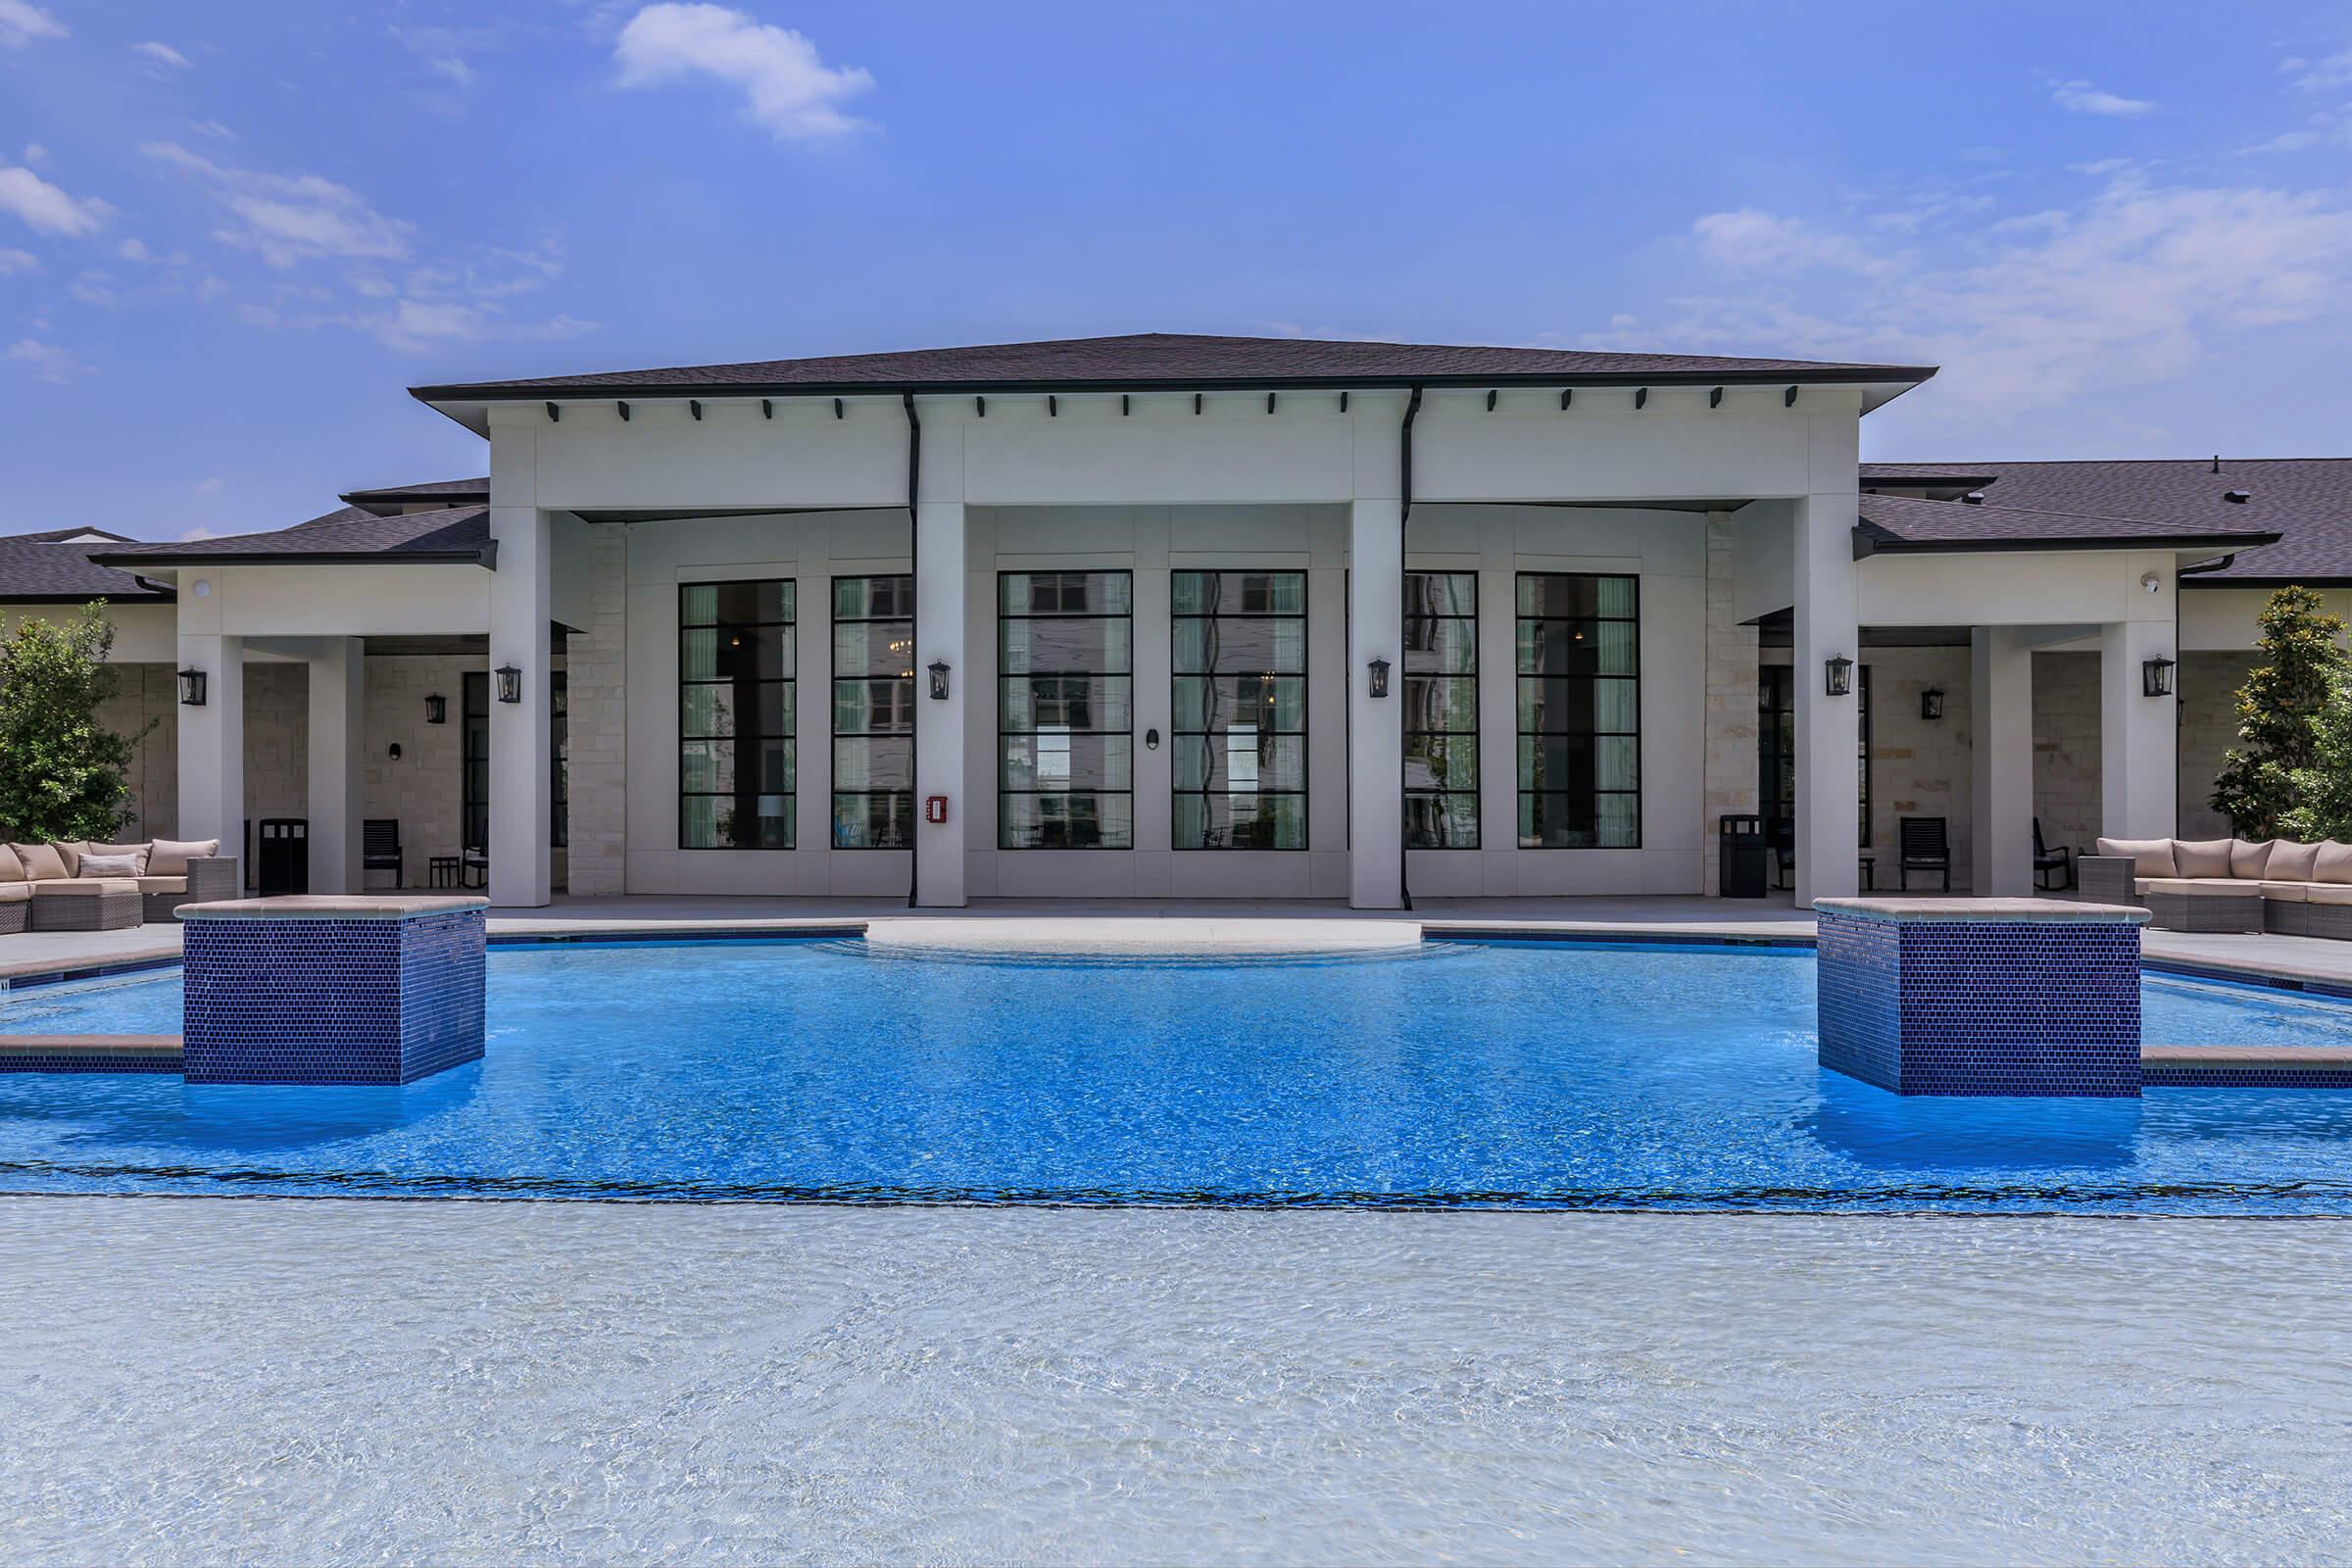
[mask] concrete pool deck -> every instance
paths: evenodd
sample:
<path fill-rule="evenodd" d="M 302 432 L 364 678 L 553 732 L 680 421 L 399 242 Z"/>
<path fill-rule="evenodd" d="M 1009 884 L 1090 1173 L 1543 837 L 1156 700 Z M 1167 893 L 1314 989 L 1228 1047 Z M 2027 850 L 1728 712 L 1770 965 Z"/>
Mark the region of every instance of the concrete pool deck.
<path fill-rule="evenodd" d="M 2352 1415 L 2352 1324 L 2339 1309 L 2352 1223 L 2088 1219 L 1317 1214 L 825 1209 L 595 1203 L 0 1198 L 0 1260 L 14 1310 L 0 1355 L 13 1440 L 0 1447 L 0 1557 L 25 1563 L 671 1561 L 1243 1562 L 2213 1562 L 2343 1560 L 2352 1513 L 2340 1439 Z"/>

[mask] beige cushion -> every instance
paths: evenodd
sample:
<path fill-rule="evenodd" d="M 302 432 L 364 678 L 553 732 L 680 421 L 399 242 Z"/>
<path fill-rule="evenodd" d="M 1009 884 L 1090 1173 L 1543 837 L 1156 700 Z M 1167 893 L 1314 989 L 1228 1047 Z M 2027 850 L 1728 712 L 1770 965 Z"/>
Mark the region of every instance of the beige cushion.
<path fill-rule="evenodd" d="M 21 863 L 26 881 L 63 880 L 71 875 L 56 846 L 45 844 L 32 845 L 13 844 L 9 847 Z"/>
<path fill-rule="evenodd" d="M 2240 839 L 2231 840 L 2230 875 L 2241 879 L 2258 881 L 2264 879 L 2270 854 L 2276 841 L 2253 842 Z"/>
<path fill-rule="evenodd" d="M 2226 878 L 2231 875 L 2230 856 L 2236 841 L 2230 839 L 2211 841 L 2174 841 L 2175 875 L 2184 878 Z"/>
<path fill-rule="evenodd" d="M 2146 878 L 2138 878 L 2134 880 L 2133 889 L 2135 896 L 2144 897 L 2150 890 L 2152 879 Z"/>
<path fill-rule="evenodd" d="M 0 885 L 26 881 L 24 865 L 12 847 L 0 843 Z"/>
<path fill-rule="evenodd" d="M 187 892 L 187 878 L 183 876 L 166 876 L 142 875 L 135 879 L 141 895 L 149 895 L 170 893 L 178 894 Z"/>
<path fill-rule="evenodd" d="M 2311 884 L 2300 881 L 2274 881 L 2266 880 L 2256 885 L 2265 901 L 2301 904 L 2307 902 L 2307 895 Z"/>
<path fill-rule="evenodd" d="M 2150 879 L 2142 891 L 2149 894 L 2166 894 L 2190 896 L 2254 897 L 2258 888 L 2230 878 Z"/>
<path fill-rule="evenodd" d="M 121 844 L 103 844 L 92 842 L 80 846 L 83 856 L 129 857 L 137 862 L 139 869 L 134 874 L 145 874 L 152 847 L 150 843 Z"/>
<path fill-rule="evenodd" d="M 2352 885 L 2320 883 L 2307 886 L 2306 902 L 2315 905 L 2341 906 L 2352 905 Z"/>
<path fill-rule="evenodd" d="M 0 904 L 9 904 L 26 902 L 31 898 L 32 884 L 22 881 L 12 882 L 0 882 Z"/>
<path fill-rule="evenodd" d="M 148 875 L 186 876 L 190 858 L 216 857 L 219 851 L 220 840 L 193 841 L 172 841 L 158 839 L 153 843 L 146 868 Z"/>
<path fill-rule="evenodd" d="M 2314 880 L 2320 846 L 2281 839 L 2274 842 L 2264 876 L 2265 881 L 2310 882 Z"/>
<path fill-rule="evenodd" d="M 2329 840 L 2319 845 L 2313 880 L 2322 883 L 2352 884 L 2352 846 Z"/>
<path fill-rule="evenodd" d="M 79 858 L 87 847 L 84 841 L 52 841 L 52 846 L 59 854 L 68 877 L 77 876 Z"/>
<path fill-rule="evenodd" d="M 2140 877 L 2171 877 L 2178 874 L 2173 841 L 2168 839 L 2136 841 L 2101 837 L 2095 841 L 2099 857 L 2128 857 L 2134 860 L 2134 875 Z"/>
<path fill-rule="evenodd" d="M 109 893 L 137 893 L 137 879 L 125 878 L 64 878 L 37 881 L 30 884 L 34 897 L 41 898 L 81 896 L 94 897 Z"/>

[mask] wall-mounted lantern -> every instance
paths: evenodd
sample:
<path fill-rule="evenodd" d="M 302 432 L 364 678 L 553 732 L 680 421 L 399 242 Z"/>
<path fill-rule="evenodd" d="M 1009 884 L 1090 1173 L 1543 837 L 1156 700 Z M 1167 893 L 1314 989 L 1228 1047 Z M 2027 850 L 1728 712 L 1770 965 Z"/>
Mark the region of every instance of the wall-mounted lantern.
<path fill-rule="evenodd" d="M 434 726 L 446 723 L 446 697 L 437 693 L 426 696 L 424 700 L 426 722 Z"/>
<path fill-rule="evenodd" d="M 2163 697 L 2173 694 L 2176 662 L 2173 659 L 2159 657 L 2143 661 L 2143 694 L 2150 697 Z"/>
<path fill-rule="evenodd" d="M 204 670 L 191 666 L 176 671 L 181 706 L 198 707 L 206 706 L 207 694 L 207 675 Z"/>
<path fill-rule="evenodd" d="M 930 698 L 936 701 L 946 701 L 950 693 L 950 666 L 945 661 L 935 660 L 927 666 Z"/>
<path fill-rule="evenodd" d="M 1387 660 L 1376 658 L 1368 662 L 1370 698 L 1385 699 L 1389 694 L 1391 664 Z"/>
<path fill-rule="evenodd" d="M 520 682 L 521 670 L 510 663 L 496 668 L 497 702 L 510 705 L 519 704 L 521 700 Z"/>
<path fill-rule="evenodd" d="M 1853 660 L 1841 655 L 1833 657 L 1825 662 L 1826 692 L 1828 696 L 1838 697 L 1850 695 L 1852 690 Z"/>
<path fill-rule="evenodd" d="M 1928 721 L 1938 721 L 1943 717 L 1944 694 L 1939 688 L 1930 687 L 1921 693 L 1921 717 Z"/>

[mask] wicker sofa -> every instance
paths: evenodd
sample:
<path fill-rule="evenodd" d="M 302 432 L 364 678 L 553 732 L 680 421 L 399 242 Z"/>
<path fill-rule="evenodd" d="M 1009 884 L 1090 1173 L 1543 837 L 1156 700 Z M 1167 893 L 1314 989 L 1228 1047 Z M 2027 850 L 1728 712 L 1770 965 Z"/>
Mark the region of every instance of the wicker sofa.
<path fill-rule="evenodd" d="M 2258 931 L 2352 941 L 2352 846 L 2331 841 L 2309 845 L 2287 840 L 2138 841 L 2099 838 L 2096 855 L 2081 858 L 2079 887 L 2085 901 L 2146 905 L 2159 927 L 2187 932 Z"/>
<path fill-rule="evenodd" d="M 0 934 L 22 931 L 79 931 L 122 929 L 143 923 L 170 922 L 178 905 L 237 898 L 239 894 L 236 858 L 218 856 L 219 841 L 184 842 L 159 840 L 135 844 L 56 843 L 0 845 Z"/>

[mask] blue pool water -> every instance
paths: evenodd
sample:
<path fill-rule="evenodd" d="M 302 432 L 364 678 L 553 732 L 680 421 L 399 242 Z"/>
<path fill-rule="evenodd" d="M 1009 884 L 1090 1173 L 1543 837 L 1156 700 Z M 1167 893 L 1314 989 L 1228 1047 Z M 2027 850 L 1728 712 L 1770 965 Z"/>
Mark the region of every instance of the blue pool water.
<path fill-rule="evenodd" d="M 185 1087 L 175 1076 L 0 1075 L 0 1191 L 541 1196 L 615 1198 L 1797 1209 L 2352 1213 L 2352 1095 L 2297 1090 L 2156 1090 L 2140 1102 L 1902 1100 L 1816 1066 L 1811 955 L 1761 950 L 1438 943 L 1398 956 L 1242 960 L 893 956 L 846 942 L 494 949 L 487 1059 L 404 1089 Z M 2297 996 L 2153 977 L 2144 986 L 2150 1042 L 2352 1044 L 2352 1007 Z M 172 1032 L 178 1028 L 179 978 L 166 973 L 0 1001 L 0 1033 Z"/>

